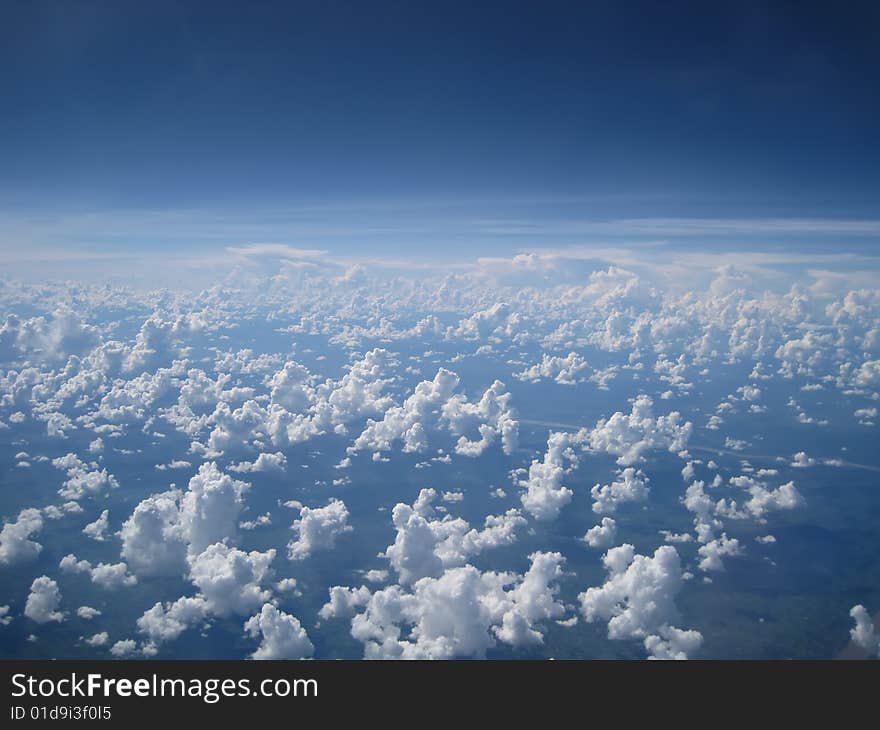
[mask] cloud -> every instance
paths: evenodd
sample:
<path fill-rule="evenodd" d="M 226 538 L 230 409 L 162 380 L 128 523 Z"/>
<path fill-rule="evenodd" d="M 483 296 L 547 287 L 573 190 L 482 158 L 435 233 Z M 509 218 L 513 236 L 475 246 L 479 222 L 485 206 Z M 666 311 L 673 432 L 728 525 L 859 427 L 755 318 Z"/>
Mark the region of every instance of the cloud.
<path fill-rule="evenodd" d="M 98 519 L 91 523 L 89 523 L 83 528 L 82 532 L 90 538 L 99 542 L 106 540 L 106 532 L 109 526 L 109 510 L 104 509 Z"/>
<path fill-rule="evenodd" d="M 182 597 L 173 602 L 157 602 L 137 620 L 138 631 L 146 636 L 150 643 L 156 645 L 177 639 L 184 631 L 204 621 L 208 614 L 207 601 L 201 596 L 194 597 Z"/>
<path fill-rule="evenodd" d="M 43 519 L 40 510 L 33 508 L 28 508 L 20 512 L 15 522 L 5 522 L 0 533 L 0 565 L 7 566 L 36 559 L 43 547 L 38 543 L 29 539 L 34 533 L 39 532 L 43 526 Z"/>
<path fill-rule="evenodd" d="M 261 643 L 251 658 L 257 660 L 300 659 L 311 657 L 314 652 L 314 647 L 307 634 L 297 618 L 278 609 L 270 603 L 265 603 L 259 613 L 250 618 L 244 625 L 244 629 L 252 638 L 261 637 Z"/>
<path fill-rule="evenodd" d="M 632 502 L 639 502 L 647 500 L 650 490 L 648 486 L 649 479 L 642 472 L 631 467 L 619 471 L 616 478 L 612 483 L 605 485 L 595 484 L 591 490 L 591 495 L 594 500 L 593 511 L 598 514 L 614 513 L 621 504 Z"/>
<path fill-rule="evenodd" d="M 92 647 L 100 647 L 106 645 L 109 640 L 109 635 L 106 631 L 104 632 L 97 633 L 84 640 L 86 644 Z"/>
<path fill-rule="evenodd" d="M 531 382 L 538 382 L 543 379 L 553 379 L 557 384 L 574 385 L 582 379 L 582 373 L 588 369 L 588 364 L 583 356 L 571 351 L 566 357 L 548 355 L 544 353 L 540 362 L 527 368 L 514 376 L 521 380 Z"/>
<path fill-rule="evenodd" d="M 71 452 L 65 456 L 53 459 L 52 464 L 57 468 L 67 471 L 67 479 L 58 491 L 59 495 L 65 499 L 78 500 L 87 497 L 96 496 L 108 488 L 115 488 L 119 486 L 115 478 L 104 469 L 98 470 L 97 465 L 88 465 Z"/>
<path fill-rule="evenodd" d="M 262 453 L 252 462 L 241 462 L 228 467 L 229 471 L 241 473 L 262 472 L 269 472 L 284 473 L 287 462 L 285 455 L 280 452 L 275 453 Z"/>
<path fill-rule="evenodd" d="M 59 567 L 63 572 L 82 573 L 87 573 L 93 583 L 107 590 L 114 590 L 135 585 L 137 581 L 136 576 L 128 574 L 128 567 L 126 563 L 122 562 L 114 564 L 100 563 L 94 566 L 88 560 L 79 560 L 72 554 L 67 554 L 60 562 Z"/>
<path fill-rule="evenodd" d="M 186 558 L 187 547 L 180 519 L 179 501 L 182 495 L 178 489 L 148 496 L 137 505 L 131 515 L 123 524 L 121 530 L 122 547 L 121 554 L 137 575 L 182 574 L 187 569 Z"/>
<path fill-rule="evenodd" d="M 316 508 L 311 508 L 304 506 L 300 509 L 300 518 L 293 523 L 292 527 L 298 534 L 297 539 L 292 541 L 288 544 L 288 555 L 291 560 L 302 560 L 310 556 L 313 552 L 321 550 L 333 550 L 338 537 L 353 530 L 351 526 L 347 524 L 349 513 L 343 501 L 333 498 L 324 507 Z"/>
<path fill-rule="evenodd" d="M 672 546 L 660 546 L 652 557 L 636 554 L 633 545 L 625 544 L 608 550 L 602 560 L 609 575 L 602 586 L 589 588 L 578 596 L 583 617 L 589 622 L 608 620 L 608 637 L 614 640 L 641 639 L 650 653 L 657 658 L 670 653 L 681 659 L 692 653 L 699 647 L 702 637 L 696 632 L 681 633 L 672 624 L 679 619 L 674 600 L 684 583 L 678 551 Z"/>
<path fill-rule="evenodd" d="M 653 449 L 666 449 L 674 454 L 685 450 L 693 428 L 692 424 L 683 420 L 680 414 L 674 411 L 665 416 L 653 417 L 653 401 L 649 396 L 641 395 L 634 400 L 630 414 L 617 412 L 607 419 L 600 420 L 588 436 L 589 447 L 594 451 L 618 455 L 617 464 L 627 466 L 643 461 L 646 452 Z"/>
<path fill-rule="evenodd" d="M 482 658 L 498 641 L 515 646 L 533 645 L 544 641 L 539 624 L 545 620 L 562 618 L 566 609 L 556 599 L 564 558 L 558 553 L 534 553 L 530 556 L 531 566 L 523 575 L 482 572 L 469 565 L 448 569 L 438 577 L 426 577 L 416 581 L 410 592 L 397 585 L 372 593 L 363 610 L 352 617 L 352 636 L 364 644 L 365 659 L 446 659 L 456 657 Z M 324 607 L 322 615 L 334 615 L 335 609 Z M 362 604 L 363 596 L 357 595 L 357 605 Z M 408 639 L 403 631 L 408 626 Z M 352 609 L 353 600 L 345 608 Z"/>
<path fill-rule="evenodd" d="M 551 432 L 548 438 L 547 449 L 542 461 L 533 460 L 528 471 L 528 477 L 520 484 L 527 489 L 521 496 L 521 502 L 525 510 L 537 520 L 548 521 L 556 519 L 562 508 L 572 500 L 573 492 L 562 483 L 567 473 L 577 465 L 578 459 L 572 447 L 578 440 L 566 432 Z M 572 465 L 567 468 L 566 463 Z"/>
<path fill-rule="evenodd" d="M 464 565 L 468 559 L 488 549 L 513 544 L 516 539 L 516 530 L 527 522 L 515 509 L 501 515 L 491 515 L 486 517 L 483 529 L 472 529 L 466 521 L 447 514 L 440 518 L 436 517 L 433 505 L 437 497 L 436 490 L 423 488 L 412 506 L 400 502 L 392 509 L 392 521 L 397 532 L 395 542 L 385 550 L 384 555 L 397 573 L 402 584 L 409 585 L 424 577 L 439 577 L 446 568 Z"/>
<path fill-rule="evenodd" d="M 24 615 L 39 624 L 64 621 L 64 613 L 58 610 L 61 600 L 61 594 L 56 581 L 44 575 L 37 578 L 32 582 L 24 611 Z"/>
<path fill-rule="evenodd" d="M 403 441 L 403 452 L 423 452 L 428 446 L 429 433 L 446 427 L 451 435 L 459 437 L 454 448 L 457 454 L 472 457 L 479 456 L 500 437 L 504 453 L 510 455 L 518 444 L 518 425 L 509 395 L 500 381 L 494 381 L 477 402 L 470 403 L 464 395 L 453 393 L 461 382 L 457 374 L 444 368 L 439 368 L 433 380 L 420 382 L 402 405 L 389 407 L 381 421 L 370 420 L 349 451 L 371 450 L 375 452 L 389 451 L 395 441 Z"/>
<path fill-rule="evenodd" d="M 244 552 L 221 543 L 215 543 L 190 559 L 190 578 L 204 597 L 207 610 L 216 615 L 223 617 L 231 615 L 247 615 L 258 608 L 271 598 L 271 590 L 261 588 L 261 584 L 271 578 L 270 566 L 276 554 L 276 550 Z"/>
<path fill-rule="evenodd" d="M 601 523 L 589 529 L 585 534 L 583 539 L 590 547 L 597 548 L 606 548 L 612 546 L 616 538 L 617 528 L 616 522 L 613 518 L 607 517 L 603 517 Z"/>
<path fill-rule="evenodd" d="M 875 629 L 873 620 L 867 610 L 863 605 L 856 605 L 850 610 L 850 615 L 855 622 L 855 626 L 851 629 L 850 633 L 852 641 L 871 655 L 880 657 L 880 638 L 877 634 Z"/>

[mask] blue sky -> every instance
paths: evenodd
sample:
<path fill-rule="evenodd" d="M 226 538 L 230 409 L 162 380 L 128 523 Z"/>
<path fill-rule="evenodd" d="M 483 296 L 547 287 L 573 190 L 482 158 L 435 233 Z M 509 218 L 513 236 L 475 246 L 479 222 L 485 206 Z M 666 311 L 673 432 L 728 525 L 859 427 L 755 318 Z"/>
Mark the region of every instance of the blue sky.
<path fill-rule="evenodd" d="M 612 240 L 684 240 L 678 227 L 613 225 L 635 219 L 751 221 L 752 233 L 730 225 L 723 234 L 700 232 L 713 245 L 851 242 L 861 248 L 876 244 L 876 192 L 880 183 L 877 10 L 866 3 L 813 9 L 809 4 L 701 3 L 257 3 L 177 3 L 29 2 L 6 4 L 0 39 L 0 76 L 6 113 L 0 115 L 0 246 L 5 253 L 18 248 L 132 250 L 238 245 L 269 240 L 295 246 L 430 254 L 440 247 L 484 253 Z M 784 232 L 760 222 L 785 220 L 867 221 L 858 234 L 843 224 Z"/>

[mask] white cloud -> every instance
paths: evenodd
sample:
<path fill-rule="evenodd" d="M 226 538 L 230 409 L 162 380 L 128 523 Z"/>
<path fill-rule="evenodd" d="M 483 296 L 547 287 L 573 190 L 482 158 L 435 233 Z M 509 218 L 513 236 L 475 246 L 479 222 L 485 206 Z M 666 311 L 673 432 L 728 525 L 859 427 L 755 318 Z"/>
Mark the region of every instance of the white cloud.
<path fill-rule="evenodd" d="M 409 585 L 424 577 L 439 577 L 446 568 L 463 565 L 470 558 L 485 550 L 515 543 L 517 528 L 525 524 L 525 519 L 514 509 L 502 515 L 489 515 L 485 520 L 483 530 L 472 528 L 465 520 L 447 515 L 437 519 L 433 505 L 437 498 L 436 490 L 423 488 L 412 506 L 400 502 L 392 509 L 392 520 L 397 532 L 395 542 L 386 549 L 384 555 L 397 573 L 402 584 Z"/>
<path fill-rule="evenodd" d="M 528 478 L 520 484 L 527 489 L 521 496 L 521 501 L 525 510 L 537 520 L 548 521 L 556 519 L 562 508 L 572 500 L 573 492 L 563 484 L 566 474 L 577 465 L 578 459 L 572 447 L 573 439 L 570 434 L 563 432 L 551 432 L 548 438 L 547 450 L 542 461 L 533 460 L 528 471 Z M 568 462 L 571 466 L 566 468 Z"/>
<path fill-rule="evenodd" d="M 600 420 L 588 436 L 589 445 L 592 450 L 617 455 L 619 465 L 626 466 L 642 461 L 646 452 L 653 449 L 666 449 L 673 453 L 684 452 L 693 429 L 692 424 L 685 421 L 676 410 L 665 416 L 653 417 L 653 400 L 645 395 L 640 395 L 634 400 L 630 414 L 617 412 L 607 419 Z"/>
<path fill-rule="evenodd" d="M 89 537 L 96 541 L 103 542 L 106 538 L 106 532 L 109 526 L 109 510 L 104 509 L 98 519 L 91 523 L 89 523 L 83 528 L 82 532 Z"/>
<path fill-rule="evenodd" d="M 65 456 L 51 460 L 54 467 L 67 471 L 67 479 L 58 491 L 59 495 L 66 499 L 77 500 L 97 495 L 109 488 L 115 488 L 119 486 L 115 478 L 104 469 L 98 470 L 96 465 L 88 465 L 71 452 Z"/>
<path fill-rule="evenodd" d="M 271 598 L 271 590 L 261 588 L 262 583 L 271 579 L 270 565 L 276 554 L 276 550 L 244 552 L 221 543 L 214 543 L 201 553 L 190 558 L 190 578 L 199 589 L 205 600 L 207 610 L 216 615 L 223 617 L 230 615 L 247 615 L 258 608 Z"/>
<path fill-rule="evenodd" d="M 179 502 L 182 493 L 177 489 L 152 495 L 141 501 L 123 524 L 121 530 L 122 545 L 121 554 L 137 575 L 182 574 L 186 569 L 186 544 L 180 519 Z"/>
<path fill-rule="evenodd" d="M 628 467 L 618 472 L 616 479 L 607 485 L 595 484 L 591 490 L 591 495 L 594 501 L 593 511 L 598 514 L 614 513 L 620 504 L 632 502 L 639 502 L 647 500 L 650 490 L 648 486 L 649 479 L 642 472 L 631 467 Z"/>
<path fill-rule="evenodd" d="M 43 548 L 40 544 L 29 539 L 34 533 L 41 531 L 43 524 L 43 518 L 39 509 L 29 508 L 20 512 L 15 522 L 5 522 L 0 533 L 0 565 L 6 566 L 36 559 Z"/>
<path fill-rule="evenodd" d="M 569 385 L 574 385 L 582 379 L 582 373 L 588 369 L 588 365 L 585 359 L 577 353 L 571 351 L 566 357 L 550 356 L 544 352 L 541 361 L 516 374 L 515 377 L 521 380 L 532 382 L 537 382 L 543 379 L 551 379 L 560 384 Z"/>
<path fill-rule="evenodd" d="M 607 620 L 609 639 L 642 639 L 651 654 L 658 657 L 670 653 L 677 656 L 693 652 L 699 647 L 701 638 L 697 632 L 682 634 L 672 624 L 679 619 L 674 600 L 684 584 L 679 555 L 673 546 L 663 546 L 657 549 L 652 557 L 636 554 L 632 545 L 625 544 L 608 550 L 602 560 L 609 574 L 606 582 L 601 587 L 591 587 L 579 595 L 581 611 L 587 621 Z"/>
<path fill-rule="evenodd" d="M 616 522 L 613 518 L 607 517 L 603 517 L 601 523 L 589 529 L 585 534 L 583 539 L 590 547 L 597 548 L 606 548 L 612 546 L 616 538 L 617 528 Z"/>
<path fill-rule="evenodd" d="M 229 471 L 241 473 L 258 472 L 275 472 L 282 473 L 286 470 L 287 461 L 285 455 L 280 452 L 275 453 L 262 453 L 252 462 L 241 462 L 228 467 Z"/>
<path fill-rule="evenodd" d="M 705 543 L 699 547 L 698 554 L 701 559 L 698 567 L 704 571 L 714 571 L 719 572 L 724 570 L 724 566 L 722 558 L 726 556 L 736 556 L 741 555 L 743 551 L 739 541 L 734 538 L 728 538 L 726 534 L 722 534 L 721 536 Z"/>
<path fill-rule="evenodd" d="M 24 611 L 24 615 L 37 623 L 60 622 L 64 621 L 64 614 L 59 609 L 61 598 L 61 594 L 56 581 L 44 575 L 37 578 L 32 582 Z"/>
<path fill-rule="evenodd" d="M 207 601 L 201 596 L 194 597 L 182 597 L 173 602 L 164 603 L 158 602 L 145 612 L 137 621 L 138 631 L 146 636 L 150 643 L 156 645 L 177 639 L 181 633 L 205 620 L 208 613 Z"/>
<path fill-rule="evenodd" d="M 78 560 L 73 554 L 69 554 L 60 561 L 59 568 L 64 572 L 87 573 L 94 584 L 109 590 L 116 590 L 123 587 L 129 587 L 137 584 L 137 577 L 129 574 L 127 564 L 123 562 L 114 564 L 100 563 L 94 566 L 88 560 Z"/>
<path fill-rule="evenodd" d="M 867 610 L 863 605 L 856 605 L 850 610 L 850 615 L 855 622 L 855 626 L 851 629 L 850 634 L 853 641 L 860 647 L 872 655 L 880 657 L 880 636 L 878 636 L 875 629 L 873 620 Z"/>
<path fill-rule="evenodd" d="M 352 619 L 352 636 L 364 643 L 365 659 L 446 659 L 456 657 L 482 658 L 499 640 L 516 647 L 543 642 L 540 622 L 563 617 L 566 608 L 555 599 L 564 560 L 559 553 L 535 553 L 530 556 L 531 568 L 523 575 L 482 572 L 469 565 L 447 569 L 438 577 L 425 577 L 415 583 L 410 592 L 397 585 L 375 592 Z M 337 599 L 337 609 L 325 607 L 322 615 L 329 617 L 363 604 L 363 596 L 359 594 L 347 602 Z M 409 627 L 408 636 L 404 632 L 402 627 Z"/>
<path fill-rule="evenodd" d="M 403 452 L 423 452 L 428 446 L 429 433 L 445 426 L 453 436 L 459 437 L 455 447 L 457 454 L 474 457 L 482 453 L 500 437 L 504 453 L 511 454 L 518 444 L 518 424 L 503 384 L 497 380 L 484 392 L 479 401 L 471 404 L 462 394 L 453 394 L 460 382 L 458 375 L 441 367 L 431 381 L 423 381 L 416 386 L 413 392 L 401 405 L 388 408 L 381 421 L 370 421 L 351 447 L 352 452 L 367 450 L 376 452 L 389 451 L 395 441 L 403 441 Z M 475 440 L 471 435 L 479 435 Z"/>
<path fill-rule="evenodd" d="M 301 659 L 311 657 L 314 652 L 314 647 L 307 634 L 297 618 L 278 609 L 270 603 L 265 603 L 259 613 L 250 618 L 244 625 L 245 631 L 252 637 L 261 637 L 261 642 L 258 648 L 250 657 L 256 660 Z"/>
<path fill-rule="evenodd" d="M 94 634 L 85 640 L 86 644 L 93 647 L 100 647 L 106 645 L 109 640 L 109 635 L 106 631 Z"/>
<path fill-rule="evenodd" d="M 349 513 L 343 501 L 333 498 L 324 507 L 316 508 L 310 508 L 304 505 L 300 510 L 300 518 L 293 523 L 292 527 L 298 534 L 297 539 L 292 541 L 288 544 L 288 555 L 291 560 L 301 560 L 310 556 L 313 552 L 321 550 L 333 550 L 338 537 L 354 529 L 347 523 Z"/>

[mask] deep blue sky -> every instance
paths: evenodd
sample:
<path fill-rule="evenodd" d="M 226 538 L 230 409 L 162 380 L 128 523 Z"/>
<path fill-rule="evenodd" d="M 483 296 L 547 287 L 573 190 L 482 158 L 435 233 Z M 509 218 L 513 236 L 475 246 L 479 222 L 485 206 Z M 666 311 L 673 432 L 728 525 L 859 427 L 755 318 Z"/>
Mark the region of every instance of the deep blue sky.
<path fill-rule="evenodd" d="M 256 210 L 294 205 L 447 201 L 472 205 L 469 215 L 507 215 L 526 200 L 530 217 L 553 217 L 557 203 L 569 218 L 667 216 L 875 217 L 880 186 L 880 5 L 865 3 L 775 3 L 771 9 L 765 3 L 481 2 L 60 2 L 5 0 L 0 24 L 0 212 L 38 214 L 145 209 Z"/>

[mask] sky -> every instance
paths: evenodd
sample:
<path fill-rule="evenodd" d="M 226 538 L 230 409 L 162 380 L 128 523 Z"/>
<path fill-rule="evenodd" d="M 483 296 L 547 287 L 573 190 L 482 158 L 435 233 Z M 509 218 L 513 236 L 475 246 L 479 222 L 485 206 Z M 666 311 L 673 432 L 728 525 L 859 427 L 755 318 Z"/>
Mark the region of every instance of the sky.
<path fill-rule="evenodd" d="M 0 87 L 6 112 L 0 116 L 0 250 L 7 261 L 27 252 L 68 252 L 221 251 L 224 247 L 268 242 L 337 252 L 420 258 L 447 252 L 509 253 L 539 247 L 605 242 L 693 241 L 680 221 L 704 220 L 696 234 L 708 245 L 788 246 L 795 240 L 832 249 L 842 239 L 862 248 L 876 246 L 880 181 L 878 9 L 865 2 L 836 6 L 789 3 L 474 3 L 211 3 L 43 2 L 6 2 L 0 38 Z"/>
<path fill-rule="evenodd" d="M 877 4 L 739 3 L 31 2 L 0 5 L 0 656 L 218 658 L 822 658 L 880 654 L 880 500 L 876 430 L 880 424 L 880 161 Z"/>

